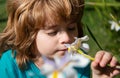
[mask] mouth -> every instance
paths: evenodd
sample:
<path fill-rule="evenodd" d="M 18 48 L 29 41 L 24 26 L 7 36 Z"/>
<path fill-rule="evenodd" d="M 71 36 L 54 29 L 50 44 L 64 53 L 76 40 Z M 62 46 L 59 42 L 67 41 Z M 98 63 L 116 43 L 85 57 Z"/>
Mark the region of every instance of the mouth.
<path fill-rule="evenodd" d="M 61 49 L 58 51 L 64 51 L 64 52 L 68 50 L 68 48 L 64 48 L 66 49 Z"/>
<path fill-rule="evenodd" d="M 65 49 L 61 49 L 57 51 L 57 54 L 64 55 L 68 49 L 67 48 Z"/>

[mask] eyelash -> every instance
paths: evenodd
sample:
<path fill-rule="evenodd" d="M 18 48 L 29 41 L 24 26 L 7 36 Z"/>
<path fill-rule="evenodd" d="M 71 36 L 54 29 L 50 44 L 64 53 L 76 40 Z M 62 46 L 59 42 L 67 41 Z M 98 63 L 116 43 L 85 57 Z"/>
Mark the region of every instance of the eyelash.
<path fill-rule="evenodd" d="M 77 29 L 74 27 L 70 28 L 68 28 L 68 31 L 73 31 Z"/>
<path fill-rule="evenodd" d="M 49 36 L 55 36 L 58 32 L 58 30 L 57 30 L 47 33 Z M 67 31 L 70 32 L 77 30 L 76 29 L 76 27 L 74 26 L 72 27 L 67 28 Z"/>
<path fill-rule="evenodd" d="M 53 32 L 48 33 L 48 35 L 53 36 L 57 34 L 57 31 L 53 31 Z"/>

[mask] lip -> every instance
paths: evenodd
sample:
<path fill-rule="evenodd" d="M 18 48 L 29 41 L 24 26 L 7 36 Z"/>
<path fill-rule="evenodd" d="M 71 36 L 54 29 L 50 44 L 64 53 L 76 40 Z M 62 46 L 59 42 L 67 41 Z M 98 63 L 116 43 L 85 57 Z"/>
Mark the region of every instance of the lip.
<path fill-rule="evenodd" d="M 69 49 L 66 48 L 65 49 L 61 49 L 58 51 L 67 51 Z"/>

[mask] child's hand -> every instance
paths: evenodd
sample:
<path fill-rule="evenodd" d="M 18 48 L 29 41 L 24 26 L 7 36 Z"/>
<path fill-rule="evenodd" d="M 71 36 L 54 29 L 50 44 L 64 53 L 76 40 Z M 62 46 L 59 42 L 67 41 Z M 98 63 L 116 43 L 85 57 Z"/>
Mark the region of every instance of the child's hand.
<path fill-rule="evenodd" d="M 96 53 L 98 54 L 95 55 L 95 59 L 92 63 L 91 65 L 93 78 L 112 78 L 118 74 L 120 73 L 120 69 L 116 69 L 115 67 L 118 63 L 117 59 L 109 53 L 104 51 L 100 51 Z M 110 64 L 110 66 L 106 66 L 109 64 Z"/>

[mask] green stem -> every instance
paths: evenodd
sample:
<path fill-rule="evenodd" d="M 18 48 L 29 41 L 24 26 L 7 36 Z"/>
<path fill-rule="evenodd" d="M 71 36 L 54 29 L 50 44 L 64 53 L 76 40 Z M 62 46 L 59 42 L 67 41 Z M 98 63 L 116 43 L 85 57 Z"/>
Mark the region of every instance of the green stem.
<path fill-rule="evenodd" d="M 92 57 L 91 56 L 84 53 L 81 49 L 77 49 L 73 46 L 72 45 L 69 49 L 68 47 L 69 51 L 71 48 L 79 53 L 80 54 L 84 56 L 92 61 L 94 61 L 96 59 Z M 118 65 L 114 68 L 119 69 L 120 69 L 120 65 Z M 107 66 L 111 67 L 110 64 L 107 64 Z"/>
<path fill-rule="evenodd" d="M 77 50 L 78 53 L 86 57 L 87 58 L 88 58 L 93 61 L 96 60 L 94 58 L 84 53 L 79 49 L 80 50 Z"/>
<path fill-rule="evenodd" d="M 96 59 L 92 57 L 91 56 L 84 53 L 79 49 L 75 51 L 79 52 L 78 53 L 84 56 L 92 61 L 94 61 Z M 120 66 L 118 65 L 114 68 L 119 69 L 120 69 Z M 111 67 L 110 64 L 107 64 L 107 66 Z"/>

